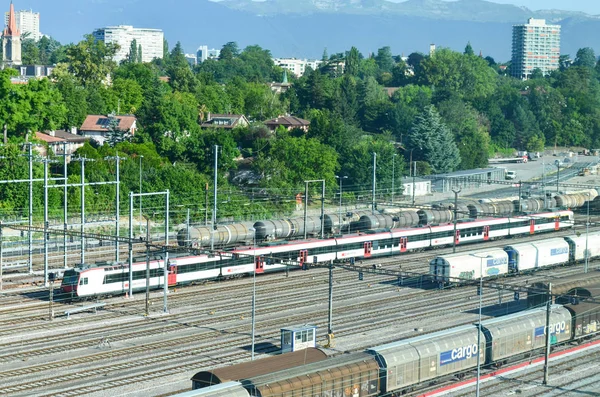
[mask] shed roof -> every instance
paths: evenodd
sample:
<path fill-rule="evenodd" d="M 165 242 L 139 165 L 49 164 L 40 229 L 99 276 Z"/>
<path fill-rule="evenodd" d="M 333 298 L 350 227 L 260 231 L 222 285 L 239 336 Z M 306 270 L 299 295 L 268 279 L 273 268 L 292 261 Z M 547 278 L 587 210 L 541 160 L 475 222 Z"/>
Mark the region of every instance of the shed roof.
<path fill-rule="evenodd" d="M 254 361 L 247 362 L 196 373 L 192 378 L 193 381 L 209 386 L 230 381 L 236 381 L 250 378 L 306 364 L 317 362 L 327 358 L 327 354 L 319 349 L 315 348 L 309 348 L 304 350 L 273 356 Z"/>
<path fill-rule="evenodd" d="M 591 296 L 600 296 L 600 272 L 589 272 L 584 277 L 580 274 L 560 278 L 552 281 L 552 295 L 560 295 L 565 294 L 574 289 L 586 289 L 593 293 Z M 536 288 L 547 290 L 548 286 L 548 283 L 539 282 L 532 285 Z"/>

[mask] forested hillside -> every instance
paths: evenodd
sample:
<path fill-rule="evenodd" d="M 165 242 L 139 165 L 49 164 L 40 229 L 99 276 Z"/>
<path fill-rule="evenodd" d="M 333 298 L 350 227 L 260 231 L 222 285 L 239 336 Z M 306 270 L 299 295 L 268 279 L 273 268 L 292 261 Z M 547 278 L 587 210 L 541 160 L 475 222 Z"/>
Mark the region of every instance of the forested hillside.
<path fill-rule="evenodd" d="M 59 64 L 50 79 L 30 81 L 26 84 L 11 84 L 12 69 L 0 71 L 0 121 L 7 126 L 11 144 L 0 149 L 1 179 L 27 178 L 27 168 L 20 144 L 34 138 L 33 132 L 80 126 L 87 114 L 136 114 L 140 129 L 131 140 L 113 139 L 101 148 L 88 144 L 77 154 L 98 160 L 86 166 L 86 178 L 91 181 L 114 180 L 115 163 L 103 159 L 116 153 L 129 156 L 121 168 L 121 197 L 125 206 L 129 191 L 138 191 L 140 155 L 142 155 L 143 191 L 171 190 L 174 206 L 188 207 L 203 213 L 205 186 L 212 183 L 213 145 L 220 145 L 219 157 L 220 214 L 264 216 L 272 211 L 292 208 L 295 194 L 303 190 L 305 179 L 326 179 L 328 196 L 338 191 L 338 176 L 345 176 L 344 193 L 352 196 L 370 191 L 373 152 L 377 153 L 378 189 L 390 189 L 393 174 L 397 190 L 410 158 L 418 162 L 418 174 L 439 173 L 486 166 L 489 154 L 515 149 L 540 150 L 546 145 L 600 147 L 600 109 L 599 70 L 592 49 L 581 49 L 572 65 L 564 61 L 560 70 L 545 78 L 538 73 L 529 82 L 508 78 L 492 58 L 480 58 L 468 44 L 463 54 L 439 48 L 432 57 L 413 52 L 405 62 L 386 46 L 366 57 L 353 47 L 344 53 L 323 56 L 323 66 L 297 79 L 290 75 L 291 88 L 283 94 L 274 93 L 267 83 L 283 80 L 283 70 L 273 64 L 269 50 L 253 45 L 240 50 L 235 43 L 226 43 L 218 60 L 209 60 L 191 69 L 177 43 L 164 59 L 148 64 L 138 63 L 136 55 L 118 66 L 110 60 L 115 49 L 89 38 L 75 45 L 64 46 L 45 38 L 36 43 L 25 41 L 23 58 L 30 64 L 50 60 Z M 26 185 L 1 185 L 0 204 L 5 212 L 21 213 L 28 203 Z M 250 126 L 231 130 L 199 127 L 210 113 L 244 114 L 251 122 Z M 288 113 L 311 121 L 310 131 L 277 129 L 273 133 L 260 122 Z M 114 186 L 98 186 L 85 195 L 90 211 L 113 211 Z M 51 189 L 50 206 L 60 212 L 62 196 L 58 189 Z M 69 181 L 79 182 L 80 166 L 76 161 L 70 167 Z M 69 205 L 78 208 L 79 190 L 73 187 Z M 36 164 L 36 175 L 41 176 L 42 164 Z"/>

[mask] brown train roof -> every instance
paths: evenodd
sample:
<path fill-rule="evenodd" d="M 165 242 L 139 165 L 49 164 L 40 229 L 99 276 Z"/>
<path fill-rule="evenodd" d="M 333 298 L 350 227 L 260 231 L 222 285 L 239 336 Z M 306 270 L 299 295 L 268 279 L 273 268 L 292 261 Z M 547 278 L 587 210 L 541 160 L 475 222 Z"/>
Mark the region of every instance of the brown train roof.
<path fill-rule="evenodd" d="M 375 380 L 378 385 L 379 375 L 379 366 L 373 355 L 363 352 L 358 352 L 339 356 L 311 364 L 283 370 L 255 377 L 243 382 L 247 390 L 263 397 L 273 397 L 285 395 L 292 395 L 294 391 L 299 395 L 308 388 L 317 391 L 324 385 L 335 385 L 343 387 L 344 380 L 346 382 L 359 380 L 357 384 Z M 362 395 L 371 396 L 379 393 L 379 386 L 377 389 Z"/>
<path fill-rule="evenodd" d="M 218 368 L 211 370 L 198 372 L 192 377 L 192 381 L 200 383 L 205 387 L 229 381 L 237 381 L 287 369 L 306 364 L 317 362 L 327 358 L 327 354 L 316 348 L 309 348 L 307 349 L 298 351 L 269 357 L 258 360 L 246 362 L 225 367 Z"/>

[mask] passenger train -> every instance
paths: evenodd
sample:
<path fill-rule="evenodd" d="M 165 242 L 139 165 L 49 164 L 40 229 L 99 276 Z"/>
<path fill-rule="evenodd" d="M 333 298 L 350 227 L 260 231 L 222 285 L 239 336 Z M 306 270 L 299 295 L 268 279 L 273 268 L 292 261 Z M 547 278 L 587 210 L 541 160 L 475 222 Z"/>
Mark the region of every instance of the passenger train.
<path fill-rule="evenodd" d="M 573 227 L 573 211 L 561 211 L 540 213 L 523 216 L 458 221 L 455 235 L 453 224 L 433 225 L 356 234 L 327 239 L 315 239 L 226 251 L 213 255 L 182 256 L 169 259 L 167 281 L 169 287 L 198 281 L 228 278 L 246 275 L 280 271 L 301 266 L 306 263 L 325 262 L 332 260 L 349 260 L 353 258 L 367 258 L 400 254 L 407 252 L 461 244 L 474 243 L 512 236 L 530 235 Z M 66 271 L 61 285 L 63 292 L 78 298 L 106 295 L 123 294 L 129 289 L 129 265 L 82 265 Z M 159 288 L 164 285 L 164 260 L 160 258 L 150 261 L 150 288 Z M 133 262 L 132 272 L 133 276 L 132 290 L 146 289 L 146 260 Z"/>

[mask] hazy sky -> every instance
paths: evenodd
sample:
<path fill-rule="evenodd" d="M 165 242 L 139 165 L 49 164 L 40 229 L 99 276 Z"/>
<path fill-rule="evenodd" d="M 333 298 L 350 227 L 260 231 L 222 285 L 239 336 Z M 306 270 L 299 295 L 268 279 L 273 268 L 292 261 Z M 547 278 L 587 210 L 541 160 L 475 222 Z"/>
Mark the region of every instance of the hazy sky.
<path fill-rule="evenodd" d="M 562 0 L 488 0 L 496 3 L 509 4 L 513 4 L 519 6 L 525 6 L 533 10 L 544 9 L 558 9 L 576 11 L 582 11 L 591 14 L 600 14 L 600 0 L 572 0 L 568 1 Z M 390 0 L 388 1 L 402 2 L 405 0 Z"/>

